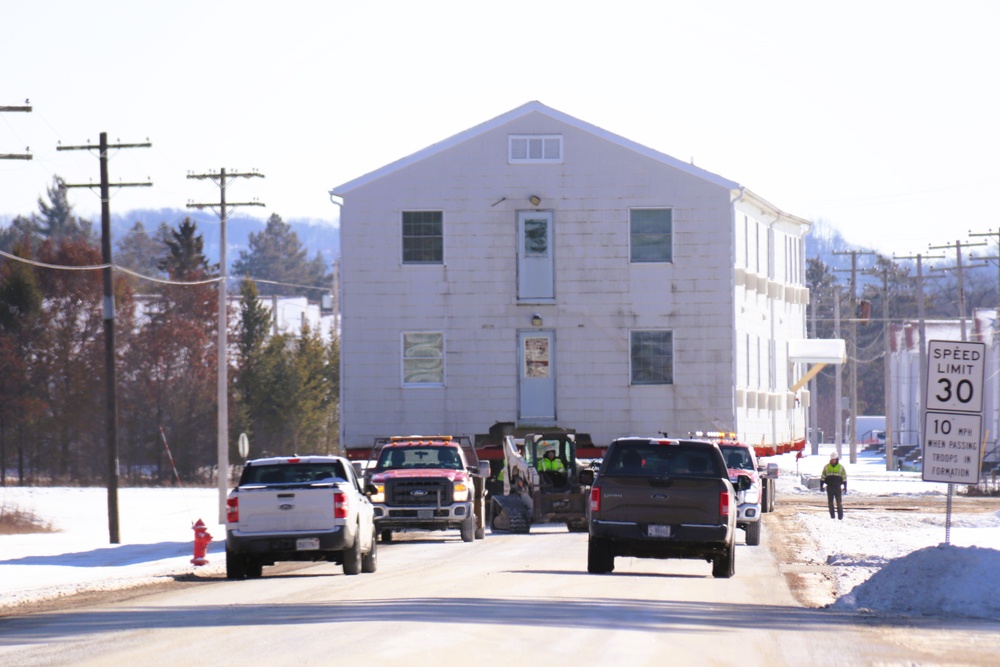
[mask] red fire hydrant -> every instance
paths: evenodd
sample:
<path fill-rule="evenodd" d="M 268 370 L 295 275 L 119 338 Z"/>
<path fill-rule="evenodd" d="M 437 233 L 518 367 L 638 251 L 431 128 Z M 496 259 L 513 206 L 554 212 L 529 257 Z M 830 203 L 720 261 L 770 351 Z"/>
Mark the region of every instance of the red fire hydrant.
<path fill-rule="evenodd" d="M 190 562 L 198 567 L 207 564 L 206 553 L 207 547 L 213 538 L 207 531 L 206 526 L 200 518 L 192 527 L 195 533 L 194 542 L 194 556 Z"/>

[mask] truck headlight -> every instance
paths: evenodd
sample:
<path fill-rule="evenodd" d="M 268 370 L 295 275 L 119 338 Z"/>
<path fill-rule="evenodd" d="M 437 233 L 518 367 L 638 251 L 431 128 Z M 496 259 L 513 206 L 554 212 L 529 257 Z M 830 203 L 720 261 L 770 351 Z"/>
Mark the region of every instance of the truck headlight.
<path fill-rule="evenodd" d="M 453 490 L 453 500 L 457 502 L 467 501 L 469 497 L 469 491 L 467 485 L 461 482 L 455 482 Z"/>
<path fill-rule="evenodd" d="M 759 485 L 755 484 L 748 489 L 744 492 L 744 502 L 751 504 L 758 504 L 760 496 L 759 489 Z"/>
<path fill-rule="evenodd" d="M 373 503 L 385 503 L 384 488 L 384 484 L 375 484 L 377 492 L 370 496 L 370 501 Z"/>

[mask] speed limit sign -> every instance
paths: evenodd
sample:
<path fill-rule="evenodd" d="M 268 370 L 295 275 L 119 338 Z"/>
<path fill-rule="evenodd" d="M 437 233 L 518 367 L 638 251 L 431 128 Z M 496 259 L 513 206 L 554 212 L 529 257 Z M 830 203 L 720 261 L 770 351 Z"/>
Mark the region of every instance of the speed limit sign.
<path fill-rule="evenodd" d="M 931 340 L 928 344 L 928 363 L 926 409 L 966 413 L 982 413 L 983 397 L 982 393 L 984 373 L 985 343 L 979 342 Z"/>

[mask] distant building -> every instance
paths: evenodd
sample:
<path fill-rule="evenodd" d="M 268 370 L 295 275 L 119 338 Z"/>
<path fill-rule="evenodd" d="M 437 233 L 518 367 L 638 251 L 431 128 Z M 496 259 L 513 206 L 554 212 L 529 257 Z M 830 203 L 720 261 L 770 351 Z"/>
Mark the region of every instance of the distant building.
<path fill-rule="evenodd" d="M 891 381 L 891 426 L 894 444 L 906 446 L 922 446 L 920 417 L 925 401 L 925 394 L 921 386 L 919 320 L 905 320 L 891 325 L 890 377 Z M 977 309 L 966 323 L 966 340 L 985 342 L 983 401 L 983 436 L 987 443 L 986 460 L 993 461 L 1000 459 L 997 445 L 1000 434 L 1000 339 L 996 308 Z M 961 321 L 957 319 L 925 321 L 925 340 L 962 341 Z"/>
<path fill-rule="evenodd" d="M 524 427 L 557 426 L 591 434 L 598 445 L 624 435 L 684 435 L 697 430 L 733 430 L 752 443 L 787 444 L 804 440 L 807 391 L 794 395 L 788 390 L 805 372 L 804 364 L 788 364 L 788 340 L 806 338 L 805 236 L 811 223 L 781 211 L 734 182 L 641 145 L 533 101 L 330 191 L 342 198 L 340 296 L 342 316 L 341 441 L 349 448 L 370 447 L 375 436 L 422 433 L 476 434 L 501 421 Z"/>

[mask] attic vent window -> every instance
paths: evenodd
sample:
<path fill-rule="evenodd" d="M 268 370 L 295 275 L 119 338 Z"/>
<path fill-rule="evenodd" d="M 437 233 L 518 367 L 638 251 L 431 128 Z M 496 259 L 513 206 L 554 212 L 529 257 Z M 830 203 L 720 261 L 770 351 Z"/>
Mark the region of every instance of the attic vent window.
<path fill-rule="evenodd" d="M 509 152 L 508 159 L 509 163 L 562 163 L 562 135 L 509 135 Z"/>

